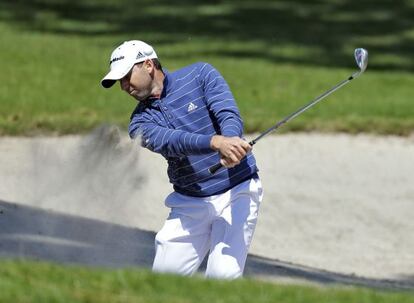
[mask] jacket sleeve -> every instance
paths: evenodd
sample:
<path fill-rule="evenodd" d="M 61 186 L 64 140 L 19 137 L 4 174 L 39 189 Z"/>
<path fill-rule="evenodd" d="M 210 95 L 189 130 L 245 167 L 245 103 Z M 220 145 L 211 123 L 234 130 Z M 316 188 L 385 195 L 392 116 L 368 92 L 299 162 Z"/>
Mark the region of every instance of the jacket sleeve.
<path fill-rule="evenodd" d="M 129 127 L 129 134 L 132 139 L 141 139 L 141 145 L 146 148 L 154 152 L 162 154 L 165 158 L 172 157 L 180 157 L 184 156 L 208 153 L 212 151 L 210 144 L 212 136 L 208 135 L 202 135 L 163 127 L 157 124 L 144 114 L 135 114 L 131 117 L 131 121 Z"/>
<path fill-rule="evenodd" d="M 222 135 L 228 137 L 235 136 L 242 137 L 243 131 L 243 123 L 238 108 L 228 85 L 221 74 L 212 66 L 206 62 L 200 69 L 200 80 L 203 87 L 208 109 L 212 112 L 218 123 Z"/>

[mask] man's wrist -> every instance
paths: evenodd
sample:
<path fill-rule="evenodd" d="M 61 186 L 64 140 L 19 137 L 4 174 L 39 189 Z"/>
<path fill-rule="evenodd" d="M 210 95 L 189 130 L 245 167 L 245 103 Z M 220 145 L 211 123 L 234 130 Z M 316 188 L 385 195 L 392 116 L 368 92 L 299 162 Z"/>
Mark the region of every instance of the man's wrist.
<path fill-rule="evenodd" d="M 210 144 L 211 149 L 216 150 L 214 151 L 218 151 L 220 146 L 220 143 L 222 139 L 222 136 L 218 135 L 213 135 L 211 139 Z"/>

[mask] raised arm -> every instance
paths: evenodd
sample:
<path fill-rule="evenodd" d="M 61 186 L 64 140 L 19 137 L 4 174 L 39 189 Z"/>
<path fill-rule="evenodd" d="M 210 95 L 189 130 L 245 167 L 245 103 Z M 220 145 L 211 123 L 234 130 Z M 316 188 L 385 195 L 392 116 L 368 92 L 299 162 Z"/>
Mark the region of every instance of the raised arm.
<path fill-rule="evenodd" d="M 144 114 L 142 115 L 136 114 L 132 116 L 129 128 L 129 134 L 131 138 L 141 138 L 141 145 L 154 152 L 162 154 L 165 157 L 177 157 L 207 153 L 212 151 L 210 144 L 212 136 L 206 135 L 202 135 L 163 127 L 157 124 Z"/>
<path fill-rule="evenodd" d="M 221 74 L 212 66 L 207 63 L 200 68 L 200 80 L 203 85 L 205 95 L 208 109 L 212 112 L 217 121 L 223 136 L 230 137 L 236 136 L 238 137 L 242 137 L 243 131 L 243 123 L 238 108 L 228 85 Z"/>

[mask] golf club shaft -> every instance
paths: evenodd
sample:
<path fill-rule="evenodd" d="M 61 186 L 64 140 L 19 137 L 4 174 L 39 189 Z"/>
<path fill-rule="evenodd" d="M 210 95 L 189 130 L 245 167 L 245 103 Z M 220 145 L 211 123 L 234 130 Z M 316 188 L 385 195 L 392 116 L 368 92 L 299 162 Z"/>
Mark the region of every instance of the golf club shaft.
<path fill-rule="evenodd" d="M 342 81 L 327 91 L 322 94 L 312 101 L 286 117 L 270 128 L 263 132 L 257 137 L 248 143 L 252 146 L 258 142 L 262 138 L 272 132 L 276 130 L 289 121 L 293 119 L 314 105 L 319 102 L 332 93 L 348 83 L 353 79 L 357 77 L 361 72 L 356 72 L 347 79 Z M 213 174 L 223 166 L 221 163 L 217 163 L 209 168 L 209 173 Z"/>
<path fill-rule="evenodd" d="M 322 94 L 310 102 L 293 113 L 289 115 L 280 121 L 275 125 L 263 132 L 257 137 L 253 140 L 248 143 L 252 146 L 257 143 L 257 141 L 271 132 L 274 131 L 283 125 L 296 117 L 316 104 L 332 93 L 334 92 L 351 81 L 355 76 L 355 74 L 346 79 L 341 82 Z"/>

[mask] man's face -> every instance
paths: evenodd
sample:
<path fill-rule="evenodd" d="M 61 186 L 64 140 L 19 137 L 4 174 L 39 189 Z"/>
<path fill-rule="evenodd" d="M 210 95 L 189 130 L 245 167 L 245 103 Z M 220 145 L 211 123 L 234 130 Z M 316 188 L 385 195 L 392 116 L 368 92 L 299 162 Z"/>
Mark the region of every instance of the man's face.
<path fill-rule="evenodd" d="M 152 84 L 153 80 L 152 73 L 154 67 L 149 60 L 142 63 L 135 64 L 129 73 L 120 80 L 121 89 L 139 101 L 143 101 L 147 99 L 151 95 L 152 91 Z"/>

